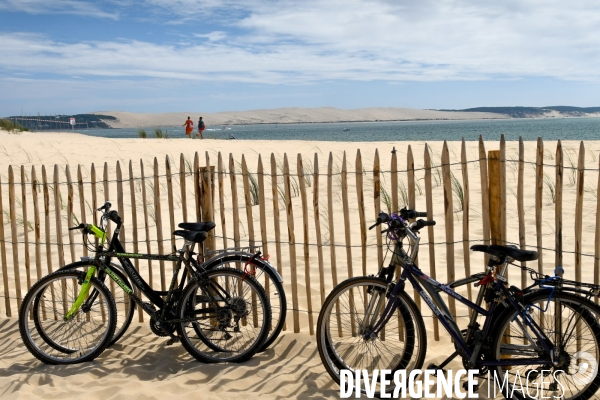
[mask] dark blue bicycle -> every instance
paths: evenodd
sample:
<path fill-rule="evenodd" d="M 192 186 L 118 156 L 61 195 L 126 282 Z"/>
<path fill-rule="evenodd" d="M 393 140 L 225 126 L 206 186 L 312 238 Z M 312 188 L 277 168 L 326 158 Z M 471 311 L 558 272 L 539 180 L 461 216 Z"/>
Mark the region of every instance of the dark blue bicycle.
<path fill-rule="evenodd" d="M 317 330 L 318 349 L 323 363 L 329 374 L 340 384 L 340 370 L 394 371 L 421 369 L 425 360 L 427 341 L 422 314 L 404 288 L 409 281 L 450 336 L 454 345 L 454 353 L 441 365 L 430 365 L 428 369 L 441 369 L 457 356 L 461 357 L 464 368 L 479 370 L 479 380 L 486 379 L 491 374 L 499 382 L 507 382 L 496 390 L 498 396 L 513 399 L 535 398 L 536 389 L 544 388 L 544 395 L 583 400 L 593 398 L 600 385 L 600 376 L 596 370 L 582 370 L 580 360 L 588 356 L 600 360 L 600 329 L 597 307 L 587 299 L 556 287 L 556 279 L 551 279 L 548 286 L 544 280 L 537 281 L 537 289 L 524 291 L 508 284 L 506 277 L 507 266 L 514 260 L 524 262 L 538 259 L 538 252 L 521 250 L 507 246 L 472 246 L 472 250 L 490 254 L 486 271 L 447 285 L 438 282 L 425 274 L 415 263 L 419 247 L 419 230 L 426 226 L 435 225 L 435 221 L 420 220 L 408 222 L 427 214 L 405 209 L 391 215 L 380 213 L 376 225 L 387 223 L 388 246 L 392 252 L 390 265 L 381 268 L 377 276 L 351 278 L 338 285 L 328 296 L 319 315 Z M 447 294 L 471 310 L 468 327 L 462 331 L 439 293 Z M 457 286 L 478 281 L 480 289 L 477 299 L 474 303 L 453 290 Z M 401 268 L 399 279 L 393 279 L 397 268 Z M 393 380 L 386 390 L 394 390 Z"/>

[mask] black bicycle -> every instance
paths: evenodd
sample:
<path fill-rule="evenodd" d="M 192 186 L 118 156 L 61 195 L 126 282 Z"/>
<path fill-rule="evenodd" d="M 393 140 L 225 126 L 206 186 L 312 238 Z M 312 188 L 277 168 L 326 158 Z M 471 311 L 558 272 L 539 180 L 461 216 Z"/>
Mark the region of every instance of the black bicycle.
<path fill-rule="evenodd" d="M 261 352 L 267 349 L 277 338 L 284 327 L 287 311 L 287 301 L 283 283 L 283 279 L 276 269 L 269 263 L 268 258 L 254 247 L 221 249 L 207 252 L 204 256 L 205 261 L 202 260 L 202 256 L 190 250 L 190 261 L 191 267 L 197 270 L 211 270 L 221 268 L 232 268 L 249 271 L 260 284 L 264 287 L 271 306 L 272 316 L 272 325 L 267 338 L 258 351 Z M 117 342 L 127 330 L 133 319 L 136 307 L 135 302 L 129 294 L 112 283 L 110 289 L 115 301 L 117 321 L 115 331 L 108 345 L 110 346 Z M 128 287 L 132 287 L 123 266 L 112 261 L 114 257 L 103 252 L 100 256 L 103 263 L 109 265 L 111 269 Z M 215 228 L 214 222 L 201 222 L 191 223 L 180 223 L 178 227 L 188 231 L 208 232 Z M 76 262 L 63 266 L 58 270 L 80 270 L 86 272 L 93 263 L 94 257 L 81 257 L 81 261 Z M 97 271 L 97 278 L 107 285 L 110 279 L 104 271 Z M 148 259 L 148 255 L 127 253 L 124 258 L 139 259 Z M 165 336 L 164 332 L 154 328 L 152 319 L 150 323 L 153 332 L 159 336 Z M 83 233 L 84 242 L 87 242 L 87 233 Z M 164 296 L 166 292 L 157 292 Z M 133 285 L 133 291 L 138 289 Z M 89 250 L 95 251 L 95 247 Z M 118 253 L 116 257 L 120 260 Z"/>
<path fill-rule="evenodd" d="M 229 268 L 207 270 L 192 262 L 191 256 L 195 245 L 205 240 L 208 234 L 204 231 L 179 230 L 172 234 L 186 239 L 183 247 L 175 253 L 167 255 L 137 254 L 126 253 L 118 237 L 122 224 L 121 218 L 116 211 L 111 211 L 109 202 L 98 210 L 103 212 L 100 227 L 84 223 L 73 229 L 81 229 L 85 235 L 94 235 L 98 240 L 94 260 L 89 260 L 86 273 L 75 269 L 60 270 L 48 275 L 33 285 L 23 300 L 19 314 L 19 327 L 22 339 L 30 352 L 41 361 L 51 364 L 68 364 L 92 360 L 102 353 L 114 336 L 117 312 L 113 296 L 106 286 L 95 274 L 103 274 L 123 290 L 133 301 L 129 306 L 138 305 L 149 315 L 153 332 L 170 338 L 168 344 L 180 341 L 189 353 L 201 362 L 242 362 L 253 356 L 266 341 L 271 325 L 271 308 L 267 295 L 250 270 L 246 272 Z M 168 292 L 156 291 L 141 277 L 130 261 L 132 257 L 176 262 Z M 116 224 L 111 240 L 107 243 L 107 236 L 104 229 L 109 219 Z M 112 268 L 111 258 L 117 258 L 122 265 L 123 271 Z M 143 294 L 149 301 L 143 301 L 139 294 Z M 178 277 L 183 266 L 185 273 Z"/>

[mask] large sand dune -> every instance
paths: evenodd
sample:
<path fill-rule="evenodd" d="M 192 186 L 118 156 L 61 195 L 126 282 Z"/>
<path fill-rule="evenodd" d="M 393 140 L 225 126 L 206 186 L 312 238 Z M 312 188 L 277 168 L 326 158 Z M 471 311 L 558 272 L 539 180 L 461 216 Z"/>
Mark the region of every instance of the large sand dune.
<path fill-rule="evenodd" d="M 237 111 L 213 113 L 205 113 L 200 110 L 185 112 L 159 113 L 134 113 L 118 111 L 110 111 L 96 112 L 96 114 L 108 115 L 116 117 L 117 121 L 104 121 L 114 128 L 126 128 L 182 125 L 189 115 L 196 124 L 199 116 L 202 116 L 207 125 L 235 125 L 258 124 L 305 123 L 363 122 L 368 121 L 403 121 L 426 120 L 459 120 L 482 119 L 500 119 L 509 117 L 495 113 L 471 112 L 457 112 L 400 108 L 368 108 L 352 110 L 344 110 L 331 107 L 321 108 L 287 108 L 263 110 Z"/>

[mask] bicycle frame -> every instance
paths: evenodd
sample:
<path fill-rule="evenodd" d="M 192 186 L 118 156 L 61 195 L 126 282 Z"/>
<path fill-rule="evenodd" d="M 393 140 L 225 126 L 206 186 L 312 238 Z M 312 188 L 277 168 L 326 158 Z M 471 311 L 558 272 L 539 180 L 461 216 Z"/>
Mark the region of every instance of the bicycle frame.
<path fill-rule="evenodd" d="M 497 307 L 497 302 L 492 302 L 489 310 L 485 309 L 457 293 L 448 286 L 441 283 L 423 273 L 413 262 L 418 250 L 418 237 L 413 233 L 417 240 L 411 256 L 407 255 L 403 250 L 400 243 L 396 242 L 391 264 L 380 272 L 380 277 L 384 278 L 399 266 L 403 268 L 402 272 L 397 282 L 391 290 L 389 299 L 380 318 L 366 335 L 366 337 L 375 337 L 387 323 L 397 308 L 399 303 L 398 294 L 404 291 L 406 279 L 410 282 L 457 345 L 463 356 L 475 365 L 484 366 L 503 366 L 541 364 L 550 362 L 550 359 L 538 358 L 531 358 L 492 360 L 478 360 L 478 349 L 474 352 L 470 349 L 461 333 L 457 328 L 456 322 L 448 310 L 446 304 L 438 293 L 440 291 L 448 294 L 480 315 L 485 316 L 485 320 L 482 331 L 486 337 L 490 332 L 493 314 Z M 522 318 L 525 325 L 532 331 L 547 353 L 551 354 L 555 349 L 548 345 L 551 341 L 531 318 Z M 502 281 L 498 278 L 490 289 L 506 295 L 509 305 L 519 312 L 524 317 L 524 311 L 508 292 Z M 370 303 L 368 310 L 376 309 Z M 371 302 L 376 300 L 372 297 Z"/>

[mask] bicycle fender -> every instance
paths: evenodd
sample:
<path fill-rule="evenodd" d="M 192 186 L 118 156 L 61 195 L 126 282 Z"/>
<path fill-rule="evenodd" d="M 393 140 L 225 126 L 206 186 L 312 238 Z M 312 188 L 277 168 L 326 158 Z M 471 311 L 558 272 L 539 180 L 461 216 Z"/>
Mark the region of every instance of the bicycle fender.
<path fill-rule="evenodd" d="M 275 275 L 278 281 L 278 282 L 283 283 L 284 281 L 283 279 L 276 269 L 276 268 L 271 265 L 268 261 L 264 260 L 257 260 L 271 270 Z"/>

